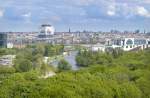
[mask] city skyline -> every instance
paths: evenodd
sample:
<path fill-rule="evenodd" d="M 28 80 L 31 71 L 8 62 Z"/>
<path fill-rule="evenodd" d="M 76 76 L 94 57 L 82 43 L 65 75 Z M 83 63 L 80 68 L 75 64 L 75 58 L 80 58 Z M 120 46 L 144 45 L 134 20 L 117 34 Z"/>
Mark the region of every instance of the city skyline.
<path fill-rule="evenodd" d="M 150 9 L 149 4 L 150 6 L 150 1 L 148 0 L 106 0 L 54 0 L 56 1 L 48 0 L 28 0 L 24 1 L 16 0 L 0 0 L 0 31 L 37 31 L 41 24 L 45 23 L 52 24 L 56 29 L 56 31 L 68 31 L 70 27 L 72 31 L 80 30 L 99 31 L 110 31 L 111 29 L 115 29 L 123 31 L 124 30 L 135 31 L 133 30 L 139 29 L 142 31 L 146 30 L 148 33 L 150 30 Z"/>

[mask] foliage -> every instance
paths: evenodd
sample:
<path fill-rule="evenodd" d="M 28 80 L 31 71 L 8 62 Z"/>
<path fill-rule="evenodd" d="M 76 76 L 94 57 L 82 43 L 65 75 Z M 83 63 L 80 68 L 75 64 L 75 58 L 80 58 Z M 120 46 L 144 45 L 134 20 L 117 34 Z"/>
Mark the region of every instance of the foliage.
<path fill-rule="evenodd" d="M 62 45 L 45 45 L 45 54 L 43 55 L 47 56 L 51 56 L 58 55 L 63 52 L 64 48 L 64 46 Z"/>
<path fill-rule="evenodd" d="M 66 70 L 70 70 L 71 69 L 71 65 L 65 60 L 63 59 L 59 61 L 58 65 L 58 69 L 61 71 Z"/>
<path fill-rule="evenodd" d="M 29 68 L 37 70 L 41 69 L 42 72 L 43 72 L 43 69 L 40 68 L 44 68 L 42 67 L 44 63 L 43 61 L 43 57 L 46 56 L 51 56 L 58 55 L 63 52 L 64 46 L 62 45 L 54 45 L 56 46 L 49 44 L 38 44 L 34 45 L 28 45 L 26 48 L 20 49 L 16 55 L 15 66 L 16 70 L 20 72 L 23 71 L 23 72 L 25 71 L 29 71 L 31 70 L 26 70 Z M 25 60 L 28 63 L 26 64 L 25 65 Z M 24 68 L 29 67 L 26 69 Z"/>
<path fill-rule="evenodd" d="M 17 61 L 17 65 L 16 63 L 15 67 L 18 72 L 27 72 L 31 70 L 32 70 L 33 66 L 32 67 L 32 62 L 28 60 L 24 59 L 19 59 L 21 60 Z"/>
<path fill-rule="evenodd" d="M 88 68 L 84 69 L 74 72 L 67 72 L 61 73 L 54 77 L 46 79 L 39 79 L 35 77 L 37 76 L 31 73 L 19 74 L 15 74 L 8 79 L 2 81 L 0 85 L 0 89 L 4 88 L 2 89 L 4 90 L 0 90 L 0 97 L 4 98 L 8 98 L 10 97 L 14 98 L 16 97 L 20 97 L 35 98 L 33 97 L 40 98 L 140 98 L 144 97 L 145 98 L 149 98 L 150 93 L 149 92 L 150 88 L 149 87 L 149 83 L 145 76 L 150 74 L 146 73 L 145 75 L 141 75 L 142 71 L 138 72 L 141 74 L 138 75 L 139 79 L 135 80 L 134 81 L 129 78 L 131 75 L 135 75 L 136 72 L 128 69 L 128 67 L 123 66 L 119 66 L 109 67 L 96 65 Z M 127 77 L 126 79 L 122 79 L 125 77 L 120 77 L 121 74 Z"/>
<path fill-rule="evenodd" d="M 119 48 L 114 48 L 116 49 L 112 48 L 107 48 L 106 51 L 107 54 L 111 54 L 114 58 L 118 58 L 123 55 L 124 51 L 123 50 Z"/>
<path fill-rule="evenodd" d="M 78 55 L 76 57 L 77 64 L 80 66 L 86 67 L 90 65 L 97 64 L 106 64 L 106 65 L 112 62 L 112 56 L 108 54 L 100 52 L 87 51 L 85 50 L 83 51 L 79 51 Z"/>
<path fill-rule="evenodd" d="M 5 74 L 3 78 L 0 79 L 0 98 L 150 98 L 150 50 L 143 50 L 145 51 L 133 52 L 125 52 L 118 55 L 113 56 L 113 54 L 109 53 L 94 52 L 88 51 L 80 51 L 76 58 L 78 65 L 83 66 L 87 66 L 77 71 L 63 71 L 55 76 L 50 78 L 44 79 L 39 78 L 39 71 L 32 70 L 28 72 L 20 73 L 15 73 L 15 69 L 4 68 L 0 68 L 0 75 Z M 33 62 L 37 59 L 39 54 L 44 52 L 37 52 L 33 53 L 31 50 L 33 49 L 24 49 L 25 52 L 21 51 L 22 55 L 17 54 L 17 59 L 15 67 L 20 70 L 19 68 L 24 69 L 24 67 L 18 67 L 25 64 L 25 60 L 30 65 L 31 61 L 33 67 Z M 40 71 L 42 70 L 45 72 L 47 69 L 47 65 L 41 63 Z M 63 60 L 58 64 L 63 65 L 62 69 L 67 69 L 64 66 L 69 64 Z M 5 76 L 7 73 L 10 76 Z"/>
<path fill-rule="evenodd" d="M 9 74 L 14 73 L 15 73 L 15 69 L 12 67 L 6 67 L 8 66 L 4 67 L 6 66 L 1 66 L 0 69 L 0 74 L 11 73 Z"/>
<path fill-rule="evenodd" d="M 41 67 L 41 73 L 45 75 L 46 73 L 50 71 L 50 69 L 47 64 L 43 63 Z"/>
<path fill-rule="evenodd" d="M 6 66 L 1 66 L 0 69 L 0 80 L 2 80 L 9 77 L 11 74 L 15 73 L 15 69 L 12 67 L 6 67 L 8 66 L 4 67 Z"/>
<path fill-rule="evenodd" d="M 0 48 L 0 56 L 5 55 L 13 55 L 17 53 L 18 49 L 13 48 L 13 49 L 4 48 Z"/>

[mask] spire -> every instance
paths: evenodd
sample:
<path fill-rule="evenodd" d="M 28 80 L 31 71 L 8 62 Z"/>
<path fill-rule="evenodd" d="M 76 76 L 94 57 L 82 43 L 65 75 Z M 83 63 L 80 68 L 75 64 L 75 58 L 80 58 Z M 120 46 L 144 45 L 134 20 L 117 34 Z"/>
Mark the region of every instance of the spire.
<path fill-rule="evenodd" d="M 145 35 L 146 31 L 144 28 L 144 33 Z"/>
<path fill-rule="evenodd" d="M 71 33 L 70 27 L 69 29 L 69 33 Z"/>

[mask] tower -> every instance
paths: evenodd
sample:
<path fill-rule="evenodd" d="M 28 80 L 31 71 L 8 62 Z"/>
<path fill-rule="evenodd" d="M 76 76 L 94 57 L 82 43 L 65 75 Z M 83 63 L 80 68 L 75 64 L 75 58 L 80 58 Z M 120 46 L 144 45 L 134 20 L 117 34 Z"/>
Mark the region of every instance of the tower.
<path fill-rule="evenodd" d="M 71 29 L 69 27 L 69 33 L 71 33 Z"/>

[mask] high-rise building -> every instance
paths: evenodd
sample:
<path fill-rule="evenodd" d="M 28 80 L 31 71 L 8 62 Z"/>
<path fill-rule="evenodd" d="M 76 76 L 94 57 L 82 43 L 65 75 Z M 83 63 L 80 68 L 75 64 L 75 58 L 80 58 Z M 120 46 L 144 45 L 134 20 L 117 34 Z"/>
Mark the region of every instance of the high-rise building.
<path fill-rule="evenodd" d="M 0 33 L 0 47 L 6 47 L 7 45 L 7 34 L 3 33 Z"/>
<path fill-rule="evenodd" d="M 9 34 L 5 32 L 1 32 L 0 35 L 0 47 L 10 48 L 14 47 L 13 46 L 12 40 L 11 42 L 9 38 L 8 39 Z"/>
<path fill-rule="evenodd" d="M 55 29 L 52 25 L 46 24 L 42 24 L 44 25 L 41 25 L 40 31 L 38 35 L 39 38 L 48 38 L 53 35 L 54 35 Z"/>

